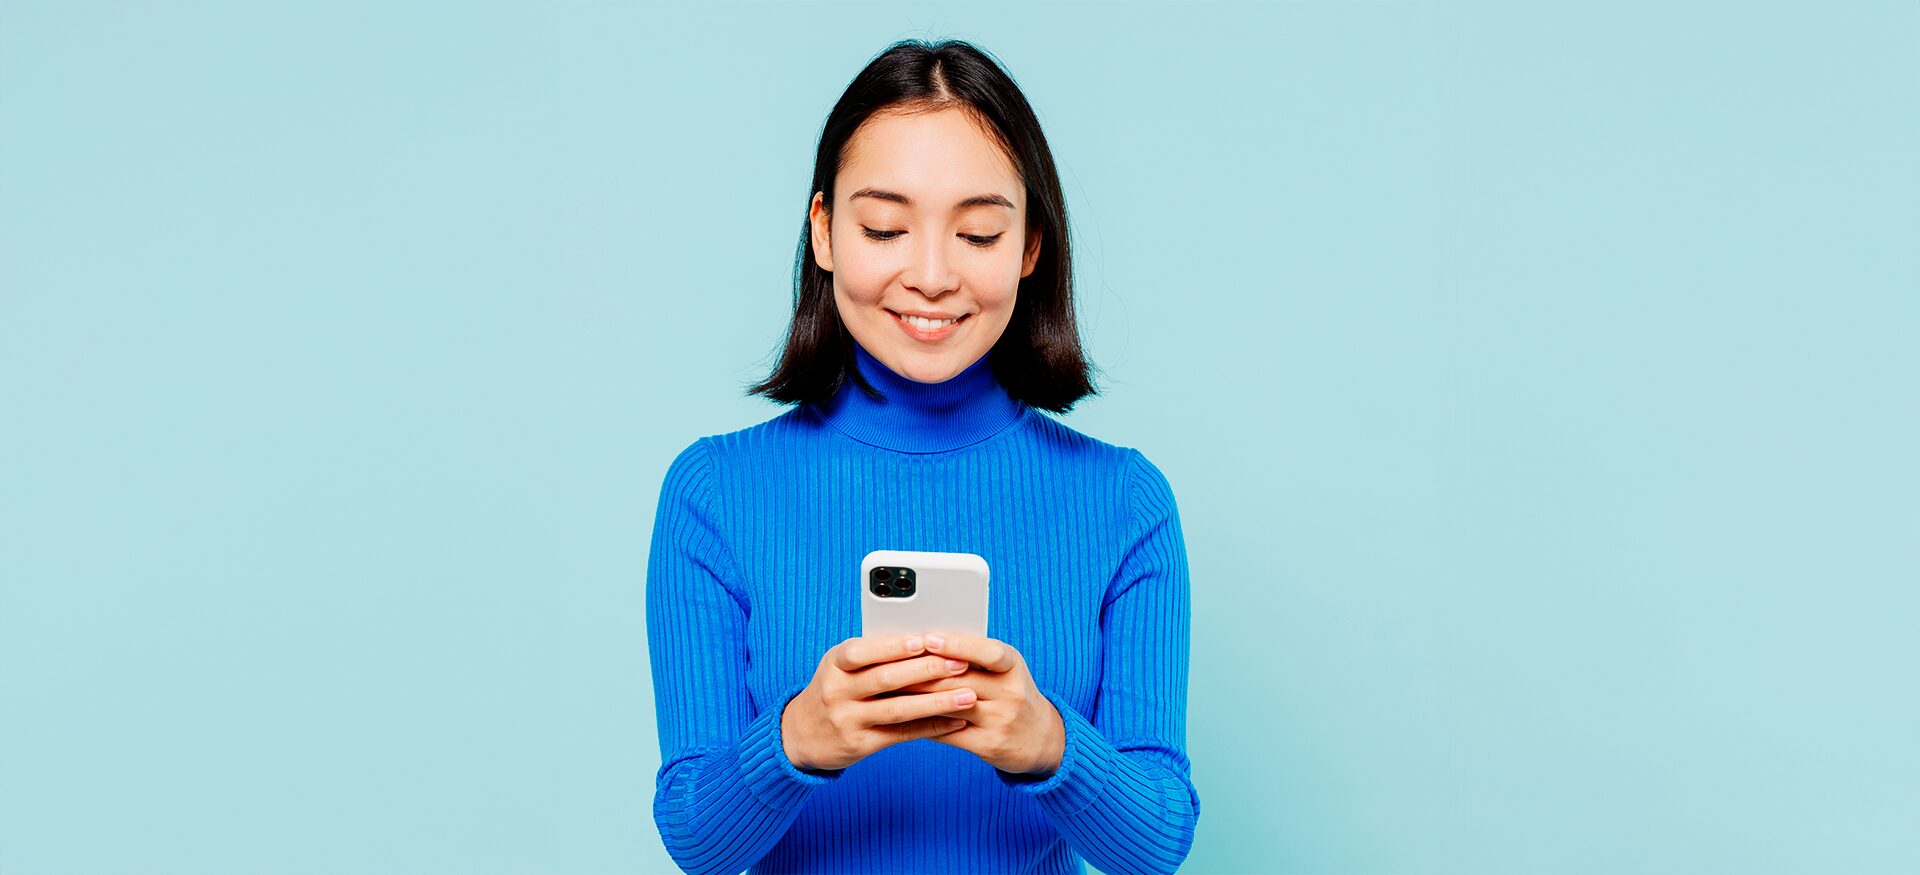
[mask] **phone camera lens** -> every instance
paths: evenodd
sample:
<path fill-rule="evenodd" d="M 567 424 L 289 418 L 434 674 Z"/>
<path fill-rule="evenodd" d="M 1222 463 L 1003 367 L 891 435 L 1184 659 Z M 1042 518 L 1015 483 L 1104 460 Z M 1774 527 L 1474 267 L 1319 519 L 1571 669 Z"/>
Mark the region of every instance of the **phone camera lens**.
<path fill-rule="evenodd" d="M 876 568 L 872 571 L 872 576 L 875 581 L 882 583 L 888 582 L 892 577 L 892 573 L 890 569 L 884 567 Z"/>
<path fill-rule="evenodd" d="M 871 586 L 872 591 L 878 596 L 882 598 L 886 598 L 893 595 L 893 588 L 886 584 L 876 582 Z"/>
<path fill-rule="evenodd" d="M 913 581 L 909 579 L 901 579 L 895 583 L 894 588 L 897 593 L 902 596 L 913 595 L 915 585 Z"/>

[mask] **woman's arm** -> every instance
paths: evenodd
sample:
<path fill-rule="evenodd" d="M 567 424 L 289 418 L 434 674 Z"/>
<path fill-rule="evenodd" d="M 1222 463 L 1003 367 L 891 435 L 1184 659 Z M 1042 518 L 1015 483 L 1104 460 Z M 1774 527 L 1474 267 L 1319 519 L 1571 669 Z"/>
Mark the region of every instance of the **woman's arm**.
<path fill-rule="evenodd" d="M 1042 687 L 1060 713 L 1067 737 L 1060 767 L 1042 781 L 1000 771 L 1001 780 L 1034 797 L 1076 851 L 1104 873 L 1161 873 L 1174 871 L 1189 853 L 1200 808 L 1184 746 L 1190 635 L 1190 598 L 1187 558 L 1174 497 L 1165 476 L 1136 450 L 1131 450 L 1132 514 L 1128 551 L 1109 589 L 1101 621 L 1105 651 L 1097 709 L 1091 721 Z"/>
<path fill-rule="evenodd" d="M 787 759 L 779 729 L 785 702 L 805 686 L 797 686 L 755 712 L 746 684 L 746 602 L 733 556 L 719 536 L 710 446 L 703 437 L 677 455 L 664 478 L 648 561 L 646 594 L 647 632 L 662 756 L 653 807 L 654 817 L 667 851 L 687 873 L 739 873 L 764 856 L 784 835 L 813 789 L 838 777 L 842 772 L 801 772 Z"/>

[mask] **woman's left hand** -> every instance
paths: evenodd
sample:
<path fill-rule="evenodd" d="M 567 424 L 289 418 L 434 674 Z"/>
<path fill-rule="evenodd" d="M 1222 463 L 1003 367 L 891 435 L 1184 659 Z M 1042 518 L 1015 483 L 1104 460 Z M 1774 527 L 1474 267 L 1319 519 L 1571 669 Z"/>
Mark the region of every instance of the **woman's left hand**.
<path fill-rule="evenodd" d="M 1060 714 L 1050 700 L 1038 690 L 1020 653 L 1013 646 L 993 638 L 939 631 L 925 635 L 927 652 L 972 663 L 965 673 L 904 688 L 908 692 L 968 689 L 978 696 L 973 708 L 948 714 L 968 721 L 971 725 L 927 739 L 967 750 L 1004 772 L 1042 777 L 1053 773 L 1058 767 L 1065 749 L 1065 730 Z"/>

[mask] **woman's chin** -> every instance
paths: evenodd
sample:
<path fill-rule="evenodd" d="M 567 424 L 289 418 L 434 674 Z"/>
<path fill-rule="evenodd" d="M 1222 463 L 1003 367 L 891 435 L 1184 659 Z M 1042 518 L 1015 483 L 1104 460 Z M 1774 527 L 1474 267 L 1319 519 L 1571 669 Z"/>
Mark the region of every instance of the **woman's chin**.
<path fill-rule="evenodd" d="M 958 373 L 958 368 L 947 368 L 944 364 L 938 365 L 923 365 L 916 367 L 910 367 L 903 371 L 902 375 L 917 382 L 926 383 L 939 383 L 947 381 Z"/>
<path fill-rule="evenodd" d="M 900 375 L 919 383 L 939 383 L 947 381 L 964 369 L 967 363 L 959 360 L 962 356 L 954 350 L 932 350 L 911 347 L 901 348 L 896 347 L 892 362 L 887 363 Z"/>

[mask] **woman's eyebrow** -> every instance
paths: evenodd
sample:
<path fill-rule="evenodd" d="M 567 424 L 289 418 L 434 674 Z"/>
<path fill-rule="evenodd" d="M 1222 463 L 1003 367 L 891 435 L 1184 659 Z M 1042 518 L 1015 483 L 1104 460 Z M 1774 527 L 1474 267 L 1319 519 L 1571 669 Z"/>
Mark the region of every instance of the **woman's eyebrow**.
<path fill-rule="evenodd" d="M 1015 206 L 1010 200 L 1001 195 L 989 193 L 972 196 L 959 201 L 952 209 L 956 212 L 975 206 L 1000 206 L 1011 209 Z M 904 194 L 868 187 L 864 187 L 852 193 L 849 197 L 849 201 L 862 197 L 867 197 L 896 202 L 904 206 L 912 207 L 913 200 Z"/>

